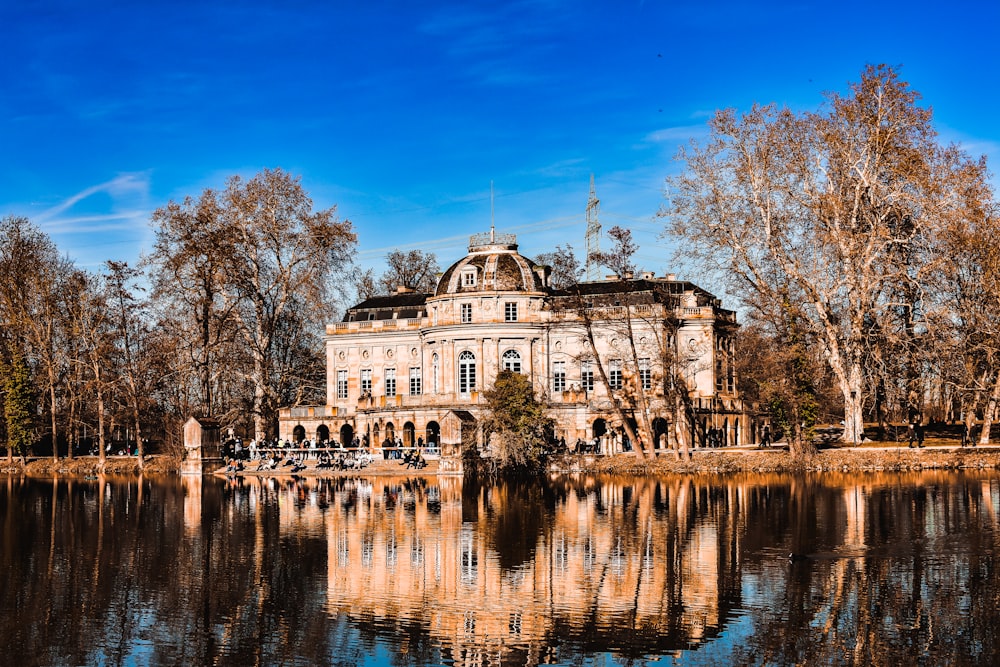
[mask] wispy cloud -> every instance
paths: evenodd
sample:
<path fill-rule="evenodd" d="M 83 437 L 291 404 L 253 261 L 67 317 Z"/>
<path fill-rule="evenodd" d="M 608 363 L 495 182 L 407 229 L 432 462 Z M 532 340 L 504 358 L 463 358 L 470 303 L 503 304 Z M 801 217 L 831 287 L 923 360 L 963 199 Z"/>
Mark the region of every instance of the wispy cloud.
<path fill-rule="evenodd" d="M 35 219 L 41 224 L 56 220 L 62 213 L 71 209 L 79 203 L 97 194 L 106 193 L 115 199 L 130 196 L 138 196 L 144 199 L 148 196 L 149 188 L 149 179 L 148 174 L 142 172 L 122 174 L 109 181 L 89 187 L 75 194 L 56 205 L 38 214 Z"/>
<path fill-rule="evenodd" d="M 683 142 L 693 138 L 704 136 L 708 131 L 706 126 L 702 124 L 692 125 L 678 126 L 660 129 L 645 135 L 644 140 L 649 143 L 670 143 Z"/>
<path fill-rule="evenodd" d="M 79 267 L 98 268 L 108 259 L 136 261 L 145 247 L 151 243 L 152 231 L 149 225 L 150 174 L 146 172 L 121 173 L 107 181 L 90 186 L 31 216 L 41 229 L 51 236 L 59 247 L 71 249 L 72 257 Z"/>

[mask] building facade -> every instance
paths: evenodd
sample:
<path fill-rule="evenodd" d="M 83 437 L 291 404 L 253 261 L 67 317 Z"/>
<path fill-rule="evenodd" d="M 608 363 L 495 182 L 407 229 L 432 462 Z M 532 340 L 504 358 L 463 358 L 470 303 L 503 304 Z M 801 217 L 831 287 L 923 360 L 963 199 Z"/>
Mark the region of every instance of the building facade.
<path fill-rule="evenodd" d="M 623 408 L 626 419 L 639 419 L 639 409 L 649 414 L 657 449 L 667 448 L 683 437 L 696 446 L 752 443 L 754 428 L 738 396 L 733 358 L 736 313 L 722 308 L 718 299 L 695 285 L 666 276 L 609 276 L 606 280 L 581 283 L 570 290 L 551 287 L 549 267 L 538 265 L 518 253 L 515 236 L 490 233 L 472 236 L 467 255 L 442 272 L 433 295 L 400 289 L 395 295 L 372 297 L 349 309 L 342 321 L 326 327 L 327 405 L 286 408 L 280 412 L 280 436 L 290 440 L 314 439 L 374 447 L 399 438 L 405 446 L 439 446 L 444 457 L 459 455 L 464 447 L 484 446 L 480 427 L 484 390 L 491 388 L 498 372 L 505 369 L 527 374 L 555 422 L 554 439 L 608 453 L 630 449 L 616 401 Z"/>

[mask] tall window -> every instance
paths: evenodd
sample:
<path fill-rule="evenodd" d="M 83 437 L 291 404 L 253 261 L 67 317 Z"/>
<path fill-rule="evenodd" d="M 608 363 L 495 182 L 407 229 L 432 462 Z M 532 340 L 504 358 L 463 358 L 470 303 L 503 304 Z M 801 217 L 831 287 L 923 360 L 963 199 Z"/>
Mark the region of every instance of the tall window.
<path fill-rule="evenodd" d="M 434 353 L 432 357 L 432 392 L 436 394 L 440 392 L 439 380 L 440 374 L 440 363 L 438 354 Z"/>
<path fill-rule="evenodd" d="M 422 392 L 422 381 L 419 367 L 411 367 L 409 370 L 409 394 L 412 396 L 420 395 Z"/>
<path fill-rule="evenodd" d="M 472 320 L 472 304 L 463 303 L 460 307 L 461 313 L 461 323 L 470 323 Z"/>
<path fill-rule="evenodd" d="M 348 370 L 338 370 L 337 373 L 336 390 L 338 399 L 346 399 L 348 396 Z"/>
<path fill-rule="evenodd" d="M 610 388 L 614 390 L 618 390 L 622 388 L 622 375 L 621 360 L 614 359 L 610 361 L 609 368 L 609 380 Z"/>
<path fill-rule="evenodd" d="M 651 390 L 651 373 L 650 358 L 640 358 L 638 362 L 640 383 L 643 390 Z"/>
<path fill-rule="evenodd" d="M 505 302 L 505 322 L 512 322 L 517 321 L 518 317 L 518 310 L 516 302 Z"/>
<path fill-rule="evenodd" d="M 466 287 L 472 287 L 476 285 L 476 275 L 475 270 L 467 270 L 462 273 L 462 285 Z"/>
<path fill-rule="evenodd" d="M 508 350 L 502 354 L 501 367 L 504 370 L 509 370 L 517 373 L 521 373 L 521 355 L 515 350 Z"/>
<path fill-rule="evenodd" d="M 394 397 L 396 394 L 396 368 L 385 369 L 385 395 L 388 397 Z"/>
<path fill-rule="evenodd" d="M 592 363 L 589 361 L 584 361 L 581 366 L 581 385 L 584 390 L 588 392 L 594 392 L 594 373 Z"/>
<path fill-rule="evenodd" d="M 459 375 L 458 379 L 459 387 L 460 394 L 467 394 L 475 390 L 476 386 L 476 363 L 475 356 L 472 352 L 466 351 L 460 354 L 459 359 Z"/>
<path fill-rule="evenodd" d="M 372 389 L 372 369 L 362 369 L 360 372 L 360 388 L 362 395 L 371 395 Z"/>
<path fill-rule="evenodd" d="M 565 361 L 555 361 L 553 364 L 553 393 L 560 393 L 565 391 L 566 383 L 566 378 Z"/>

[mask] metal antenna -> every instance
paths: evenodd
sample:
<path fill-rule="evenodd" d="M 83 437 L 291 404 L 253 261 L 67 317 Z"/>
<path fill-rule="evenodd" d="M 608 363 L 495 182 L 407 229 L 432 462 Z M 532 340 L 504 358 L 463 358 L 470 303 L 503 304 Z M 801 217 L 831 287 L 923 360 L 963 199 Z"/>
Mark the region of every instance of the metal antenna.
<path fill-rule="evenodd" d="M 490 240 L 491 244 L 495 242 L 494 212 L 494 192 L 493 181 L 492 179 L 490 184 L 491 190 L 491 196 L 490 200 L 491 206 L 491 223 Z"/>
<path fill-rule="evenodd" d="M 598 271 L 599 265 L 591 258 L 600 252 L 599 243 L 601 228 L 598 218 L 600 200 L 596 197 L 594 174 L 590 176 L 590 192 L 586 212 L 587 225 L 586 232 L 586 251 L 587 255 L 585 265 L 586 280 L 595 281 L 599 279 Z"/>

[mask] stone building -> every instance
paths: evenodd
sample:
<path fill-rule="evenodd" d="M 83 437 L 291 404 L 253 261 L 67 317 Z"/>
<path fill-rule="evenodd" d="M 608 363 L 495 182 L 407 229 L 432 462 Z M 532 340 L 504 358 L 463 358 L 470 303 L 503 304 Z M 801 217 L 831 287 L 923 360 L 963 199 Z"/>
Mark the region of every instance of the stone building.
<path fill-rule="evenodd" d="M 462 447 L 481 446 L 482 392 L 490 387 L 502 368 L 527 374 L 555 421 L 554 440 L 564 439 L 571 449 L 579 441 L 604 452 L 627 450 L 630 445 L 612 399 L 625 406 L 627 417 L 646 404 L 658 448 L 668 447 L 680 437 L 696 445 L 736 445 L 752 441 L 754 432 L 737 393 L 733 357 L 733 335 L 737 327 L 735 313 L 722 308 L 718 298 L 693 284 L 667 276 L 609 276 L 606 280 L 581 283 L 573 291 L 552 288 L 548 269 L 519 254 L 514 235 L 490 233 L 472 236 L 467 254 L 441 274 L 433 295 L 399 289 L 395 295 L 371 297 L 349 309 L 342 321 L 326 327 L 327 405 L 286 408 L 280 412 L 280 436 L 291 440 L 313 439 L 378 446 L 386 439 L 439 447 L 445 457 L 458 454 Z M 681 381 L 687 391 L 669 391 Z M 675 414 L 683 415 L 675 429 Z"/>

